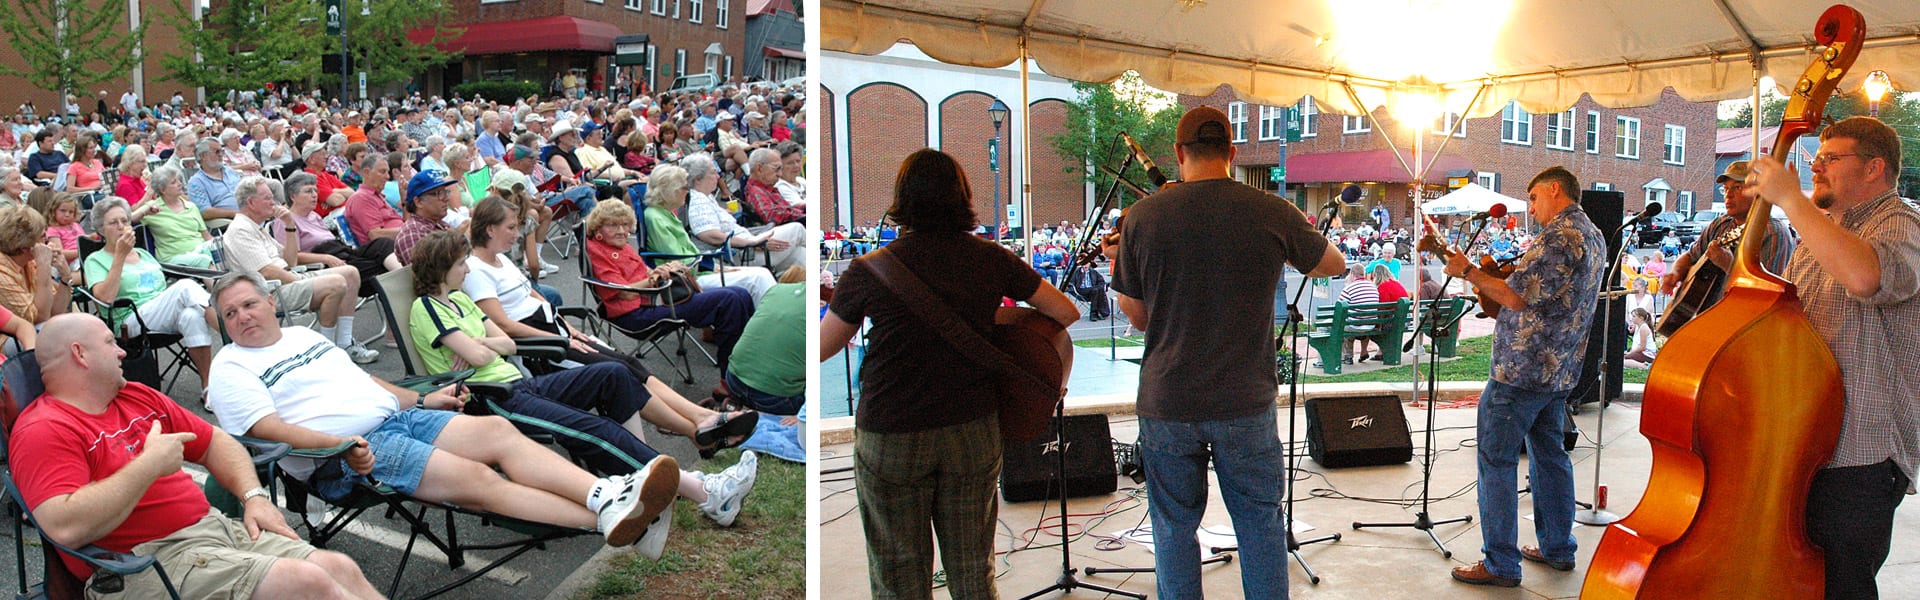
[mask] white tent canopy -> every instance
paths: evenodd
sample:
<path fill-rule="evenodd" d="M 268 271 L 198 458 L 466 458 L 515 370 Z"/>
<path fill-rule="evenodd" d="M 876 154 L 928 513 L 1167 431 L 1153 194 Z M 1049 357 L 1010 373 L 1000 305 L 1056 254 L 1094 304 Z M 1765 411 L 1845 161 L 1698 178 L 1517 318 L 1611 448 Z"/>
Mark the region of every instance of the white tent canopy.
<path fill-rule="evenodd" d="M 1438 216 L 1472 214 L 1486 211 L 1496 204 L 1506 205 L 1509 214 L 1520 215 L 1527 211 L 1527 206 L 1524 201 L 1503 195 L 1473 183 L 1469 183 L 1449 193 L 1422 205 L 1422 211 L 1428 214 Z"/>
<path fill-rule="evenodd" d="M 983 67 L 1005 67 L 1027 53 L 1046 73 L 1079 81 L 1111 81 L 1130 68 L 1156 88 L 1189 95 L 1207 95 L 1224 82 L 1246 101 L 1278 107 L 1312 94 L 1322 111 L 1349 114 L 1398 103 L 1401 96 L 1439 98 L 1447 110 L 1483 117 L 1497 113 L 1511 99 L 1535 115 L 1564 111 L 1586 93 L 1607 107 L 1651 106 L 1667 86 L 1693 102 L 1750 97 L 1756 75 L 1772 76 L 1779 86 L 1792 86 L 1812 59 L 1813 27 L 1827 3 L 1798 0 L 1723 0 L 1695 2 L 1644 0 L 1211 0 L 890 0 L 884 5 L 857 0 L 821 0 L 822 49 L 873 55 L 905 39 L 942 62 Z M 1865 15 L 1867 43 L 1841 89 L 1857 89 L 1866 72 L 1879 69 L 1905 88 L 1920 87 L 1920 3 L 1913 0 L 1858 0 L 1847 3 Z M 1484 86 L 1486 95 L 1476 104 L 1470 98 Z"/>

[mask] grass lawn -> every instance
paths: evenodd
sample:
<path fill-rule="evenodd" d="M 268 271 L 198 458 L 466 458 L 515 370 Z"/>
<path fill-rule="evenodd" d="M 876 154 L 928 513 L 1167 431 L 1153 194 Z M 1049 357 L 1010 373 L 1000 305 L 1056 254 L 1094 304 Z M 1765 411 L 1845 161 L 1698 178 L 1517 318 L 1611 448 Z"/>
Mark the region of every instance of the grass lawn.
<path fill-rule="evenodd" d="M 806 467 L 762 455 L 755 485 L 733 527 L 720 528 L 702 514 L 697 505 L 684 499 L 675 503 L 673 527 L 664 557 L 654 562 L 633 551 L 611 558 L 607 571 L 583 596 L 587 598 L 615 598 L 698 599 L 721 598 L 800 599 L 806 596 L 805 549 Z M 700 471 L 716 472 L 737 462 L 740 452 L 732 449 L 700 464 Z"/>
<path fill-rule="evenodd" d="M 1493 335 L 1460 340 L 1457 352 L 1458 359 L 1438 364 L 1438 381 L 1485 381 L 1490 371 L 1490 352 Z M 1387 369 L 1330 376 L 1319 374 L 1319 369 L 1307 366 L 1302 383 L 1342 383 L 1376 381 L 1411 381 L 1414 371 L 1410 356 L 1404 356 L 1402 365 Z M 1647 370 L 1627 368 L 1623 374 L 1625 382 L 1645 384 Z M 1144 345 L 1144 333 L 1118 339 L 1116 345 L 1123 347 Z M 1110 342 L 1106 339 L 1076 340 L 1075 345 L 1091 348 L 1106 348 Z M 1419 374 L 1424 379 L 1426 373 L 1424 369 Z"/>

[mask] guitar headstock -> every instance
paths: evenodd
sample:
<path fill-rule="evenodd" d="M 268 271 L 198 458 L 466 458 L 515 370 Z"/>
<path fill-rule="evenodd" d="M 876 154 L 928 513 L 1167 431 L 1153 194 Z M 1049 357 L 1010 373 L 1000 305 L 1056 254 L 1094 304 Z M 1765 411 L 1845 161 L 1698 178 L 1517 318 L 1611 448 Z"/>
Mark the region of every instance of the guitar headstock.
<path fill-rule="evenodd" d="M 1818 58 L 1811 63 L 1787 95 L 1789 99 L 1773 153 L 1774 157 L 1785 156 L 1793 141 L 1817 127 L 1822 117 L 1825 104 L 1855 61 L 1863 43 L 1865 28 L 1864 18 L 1857 10 L 1845 5 L 1833 5 L 1822 14 L 1815 28 L 1815 40 L 1825 47 Z"/>
<path fill-rule="evenodd" d="M 1418 251 L 1427 252 L 1442 256 L 1447 255 L 1454 252 L 1440 234 L 1439 229 L 1430 216 L 1422 214 L 1422 222 L 1424 226 L 1425 233 L 1416 245 Z"/>

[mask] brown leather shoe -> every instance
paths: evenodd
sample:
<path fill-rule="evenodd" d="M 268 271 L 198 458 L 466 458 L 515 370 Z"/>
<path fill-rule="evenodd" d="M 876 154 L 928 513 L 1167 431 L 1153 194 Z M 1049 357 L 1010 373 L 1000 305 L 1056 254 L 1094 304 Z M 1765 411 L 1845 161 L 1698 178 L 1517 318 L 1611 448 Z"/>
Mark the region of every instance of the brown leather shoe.
<path fill-rule="evenodd" d="M 1538 547 L 1532 546 L 1523 546 L 1520 550 L 1521 556 L 1527 560 L 1544 564 L 1557 571 L 1572 571 L 1576 565 L 1573 561 L 1559 561 L 1547 559 L 1541 552 Z"/>
<path fill-rule="evenodd" d="M 1517 587 L 1520 583 L 1520 578 L 1506 578 L 1495 575 L 1486 569 L 1484 562 L 1479 562 L 1469 566 L 1457 567 L 1452 570 L 1452 577 L 1456 580 L 1467 584 L 1503 587 Z"/>

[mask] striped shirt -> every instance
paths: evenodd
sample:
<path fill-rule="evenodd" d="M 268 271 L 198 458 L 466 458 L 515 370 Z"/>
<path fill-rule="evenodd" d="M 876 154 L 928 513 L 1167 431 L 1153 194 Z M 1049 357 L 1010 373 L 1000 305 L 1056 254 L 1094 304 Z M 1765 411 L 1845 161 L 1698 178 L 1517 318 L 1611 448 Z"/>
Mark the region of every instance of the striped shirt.
<path fill-rule="evenodd" d="M 1796 284 L 1802 304 L 1815 330 L 1824 338 L 1839 365 L 1847 397 L 1839 442 L 1827 468 L 1872 465 L 1891 458 L 1911 479 L 1920 460 L 1920 401 L 1914 394 L 1920 387 L 1920 282 L 1920 210 L 1891 191 L 1838 215 L 1840 226 L 1869 243 L 1879 258 L 1880 288 L 1872 297 L 1851 296 L 1820 264 L 1804 244 L 1795 252 L 1784 276 Z"/>
<path fill-rule="evenodd" d="M 1769 272 L 1780 273 L 1788 263 L 1796 247 L 1796 241 L 1788 224 L 1783 221 L 1768 219 L 1771 229 L 1764 239 L 1759 256 L 1760 262 Z M 1717 239 L 1738 226 L 1731 213 L 1717 218 L 1704 228 L 1695 242 L 1684 254 L 1690 258 L 1689 264 L 1696 265 L 1705 258 L 1704 254 L 1709 242 Z"/>

